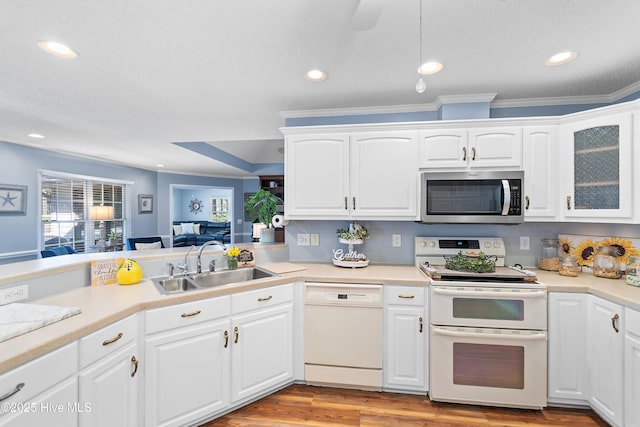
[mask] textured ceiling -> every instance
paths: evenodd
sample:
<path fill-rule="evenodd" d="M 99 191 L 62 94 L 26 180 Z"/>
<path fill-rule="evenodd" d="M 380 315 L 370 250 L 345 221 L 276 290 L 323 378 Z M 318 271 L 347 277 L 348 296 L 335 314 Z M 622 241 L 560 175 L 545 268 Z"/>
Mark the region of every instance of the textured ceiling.
<path fill-rule="evenodd" d="M 640 33 L 637 29 L 640 0 L 423 0 L 423 60 L 438 60 L 446 66 L 441 73 L 426 78 L 428 89 L 422 95 L 414 91 L 418 61 L 418 0 L 219 0 L 55 0 L 3 0 L 0 16 L 0 140 L 21 144 L 40 144 L 43 148 L 157 170 L 156 164 L 165 164 L 165 171 L 216 176 L 249 176 L 251 172 L 172 143 L 205 142 L 251 163 L 282 162 L 276 141 L 283 138 L 278 129 L 284 123 L 283 112 L 309 110 L 431 105 L 438 96 L 497 92 L 496 101 L 567 97 L 585 100 L 614 94 L 640 83 Z M 78 59 L 64 60 L 44 53 L 35 44 L 40 40 L 57 40 L 78 51 Z M 545 67 L 542 62 L 553 53 L 569 49 L 579 52 L 577 60 L 560 67 Z M 328 80 L 315 84 L 304 81 L 303 73 L 318 66 L 328 73 Z M 33 131 L 47 137 L 37 141 L 25 136 Z"/>

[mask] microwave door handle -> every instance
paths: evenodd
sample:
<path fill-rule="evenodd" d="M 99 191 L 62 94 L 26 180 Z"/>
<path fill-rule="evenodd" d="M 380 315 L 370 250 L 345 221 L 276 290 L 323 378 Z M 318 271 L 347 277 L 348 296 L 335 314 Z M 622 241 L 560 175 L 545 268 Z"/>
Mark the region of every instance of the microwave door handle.
<path fill-rule="evenodd" d="M 479 338 L 502 339 L 524 341 L 530 341 L 546 339 L 546 333 L 542 331 L 535 333 L 524 335 L 512 334 L 514 335 L 486 333 L 478 332 L 455 331 L 449 330 L 435 326 L 432 326 L 432 330 L 433 334 L 462 338 Z"/>
<path fill-rule="evenodd" d="M 502 180 L 502 184 L 504 196 L 504 200 L 501 215 L 503 216 L 507 216 L 509 212 L 509 210 L 511 203 L 511 194 L 509 182 L 508 180 Z"/>

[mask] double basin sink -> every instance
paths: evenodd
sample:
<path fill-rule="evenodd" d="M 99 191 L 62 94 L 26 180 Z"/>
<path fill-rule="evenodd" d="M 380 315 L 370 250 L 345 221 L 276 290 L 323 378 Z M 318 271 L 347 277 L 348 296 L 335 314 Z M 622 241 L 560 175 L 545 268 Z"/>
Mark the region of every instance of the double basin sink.
<path fill-rule="evenodd" d="M 151 278 L 151 280 L 161 293 L 166 294 L 171 294 L 215 287 L 235 283 L 241 283 L 259 279 L 274 277 L 278 275 L 256 267 L 233 270 L 223 270 L 215 272 L 174 276 L 167 276 Z"/>

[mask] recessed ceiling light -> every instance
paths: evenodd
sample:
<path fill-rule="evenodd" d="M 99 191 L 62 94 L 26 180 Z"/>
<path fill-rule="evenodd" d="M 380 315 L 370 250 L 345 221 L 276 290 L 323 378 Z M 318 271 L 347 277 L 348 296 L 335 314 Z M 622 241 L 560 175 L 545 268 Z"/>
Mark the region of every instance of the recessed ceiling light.
<path fill-rule="evenodd" d="M 545 60 L 545 66 L 555 66 L 565 64 L 573 60 L 577 57 L 577 53 L 572 51 L 565 51 L 553 55 Z"/>
<path fill-rule="evenodd" d="M 305 78 L 307 81 L 314 82 L 319 82 L 323 81 L 327 78 L 327 74 L 321 70 L 315 69 L 306 72 L 305 74 Z"/>
<path fill-rule="evenodd" d="M 37 43 L 41 49 L 53 55 L 64 58 L 77 58 L 77 53 L 72 49 L 67 46 L 57 42 L 49 41 L 41 41 Z"/>
<path fill-rule="evenodd" d="M 443 69 L 443 64 L 433 61 L 431 62 L 427 62 L 421 65 L 418 70 L 419 74 L 424 75 L 429 75 L 437 73 Z"/>
<path fill-rule="evenodd" d="M 164 168 L 166 166 L 162 164 L 157 164 L 156 167 L 160 168 Z"/>
<path fill-rule="evenodd" d="M 46 138 L 42 135 L 37 133 L 31 133 L 26 136 L 37 139 L 42 139 Z"/>

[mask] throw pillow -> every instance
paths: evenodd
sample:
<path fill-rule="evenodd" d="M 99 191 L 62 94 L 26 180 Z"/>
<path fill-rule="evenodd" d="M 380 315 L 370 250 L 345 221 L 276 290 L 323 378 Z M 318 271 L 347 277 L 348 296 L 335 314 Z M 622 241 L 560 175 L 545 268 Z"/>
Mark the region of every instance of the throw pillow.
<path fill-rule="evenodd" d="M 193 229 L 194 223 L 181 223 L 182 231 L 183 234 L 194 234 L 194 230 Z"/>
<path fill-rule="evenodd" d="M 198 235 L 202 234 L 200 232 L 200 228 L 201 224 L 194 224 L 193 228 L 194 234 Z"/>
<path fill-rule="evenodd" d="M 182 226 L 178 225 L 173 225 L 173 229 L 174 235 L 178 235 L 182 234 Z"/>
<path fill-rule="evenodd" d="M 136 250 L 156 249 L 160 249 L 162 247 L 160 242 L 146 243 L 136 242 L 135 245 Z"/>

